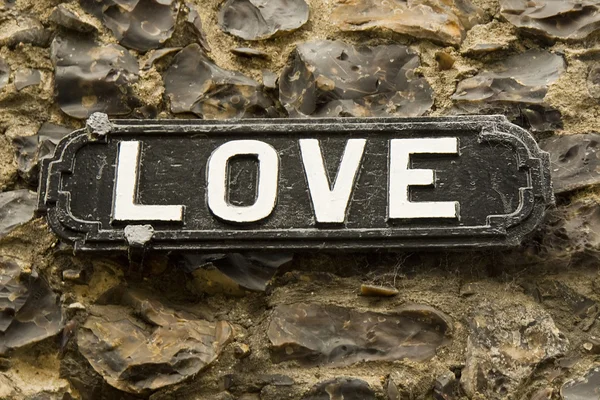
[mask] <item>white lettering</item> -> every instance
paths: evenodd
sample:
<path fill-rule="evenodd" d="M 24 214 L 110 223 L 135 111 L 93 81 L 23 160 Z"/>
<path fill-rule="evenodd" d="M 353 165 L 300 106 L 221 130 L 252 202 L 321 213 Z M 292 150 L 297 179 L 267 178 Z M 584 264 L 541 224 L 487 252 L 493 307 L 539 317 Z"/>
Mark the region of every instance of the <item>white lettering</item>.
<path fill-rule="evenodd" d="M 318 139 L 301 139 L 299 141 L 302 159 L 307 179 L 311 199 L 317 223 L 344 223 L 349 202 L 364 151 L 366 139 L 350 139 L 347 143 L 339 166 L 337 176 L 331 189 Z"/>
<path fill-rule="evenodd" d="M 208 161 L 207 182 L 207 190 L 208 206 L 213 214 L 225 221 L 242 223 L 255 222 L 265 218 L 270 215 L 275 206 L 277 197 L 279 160 L 276 150 L 269 144 L 255 140 L 236 140 L 225 143 L 214 150 Z M 238 155 L 256 155 L 258 159 L 258 186 L 256 199 L 254 204 L 250 206 L 234 206 L 227 201 L 228 163 L 231 158 Z"/>
<path fill-rule="evenodd" d="M 116 221 L 183 221 L 183 205 L 147 205 L 135 204 L 138 183 L 140 151 L 140 141 L 124 141 L 119 143 L 117 161 L 117 168 L 113 206 L 112 218 Z"/>
<path fill-rule="evenodd" d="M 435 181 L 435 171 L 428 169 L 410 169 L 410 155 L 417 153 L 458 154 L 458 139 L 454 137 L 443 137 L 445 138 L 401 139 L 391 139 L 390 144 L 389 196 L 388 215 L 390 219 L 400 218 L 404 219 L 425 218 L 459 218 L 459 203 L 455 201 L 435 202 L 409 202 L 409 185 L 433 185 Z"/>

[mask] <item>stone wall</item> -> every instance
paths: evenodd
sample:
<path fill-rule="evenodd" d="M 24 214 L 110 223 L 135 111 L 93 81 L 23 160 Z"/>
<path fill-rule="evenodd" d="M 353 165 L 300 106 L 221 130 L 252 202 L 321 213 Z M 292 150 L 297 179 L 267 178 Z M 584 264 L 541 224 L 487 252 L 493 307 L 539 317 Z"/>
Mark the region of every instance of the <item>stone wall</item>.
<path fill-rule="evenodd" d="M 600 0 L 317 0 L 188 0 L 84 0 L 61 3 L 55 0 L 0 0 L 0 273 L 0 399 L 302 399 L 306 400 L 433 399 L 532 399 L 598 400 L 600 384 L 600 273 L 600 203 L 594 185 L 599 182 L 598 129 L 600 118 Z M 546 224 L 518 249 L 498 252 L 375 254 L 307 254 L 151 255 L 141 276 L 129 273 L 126 256 L 73 255 L 69 247 L 57 241 L 42 218 L 34 218 L 38 160 L 50 154 L 58 140 L 98 110 L 116 118 L 198 118 L 450 115 L 499 112 L 532 132 L 551 154 L 557 207 L 549 210 Z"/>

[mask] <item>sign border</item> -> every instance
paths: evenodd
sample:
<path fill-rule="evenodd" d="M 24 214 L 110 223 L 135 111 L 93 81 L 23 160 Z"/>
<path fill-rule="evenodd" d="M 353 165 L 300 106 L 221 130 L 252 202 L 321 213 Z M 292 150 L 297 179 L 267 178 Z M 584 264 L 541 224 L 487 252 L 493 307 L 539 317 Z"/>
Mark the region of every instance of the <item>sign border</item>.
<path fill-rule="evenodd" d="M 262 135 L 271 133 L 290 134 L 309 131 L 313 136 L 341 134 L 358 131 L 367 133 L 394 130 L 398 132 L 408 131 L 444 135 L 449 131 L 478 131 L 478 141 L 505 143 L 511 145 L 517 155 L 519 169 L 527 172 L 529 186 L 519 188 L 520 202 L 516 211 L 510 214 L 488 215 L 486 225 L 457 227 L 409 228 L 405 227 L 337 229 L 292 229 L 228 231 L 164 230 L 152 232 L 149 248 L 166 251 L 184 250 L 219 252 L 223 251 L 268 250 L 363 250 L 382 249 L 397 250 L 502 247 L 518 245 L 541 221 L 547 206 L 555 202 L 550 179 L 550 163 L 549 154 L 541 150 L 531 135 L 525 130 L 509 122 L 504 115 L 476 116 L 400 118 L 266 119 L 249 119 L 229 121 L 193 120 L 109 120 L 105 114 L 95 113 L 88 119 L 86 128 L 74 131 L 59 143 L 52 158 L 42 160 L 39 188 L 38 211 L 47 214 L 48 223 L 59 237 L 73 244 L 75 251 L 126 251 L 131 245 L 123 229 L 101 229 L 100 222 L 77 219 L 70 211 L 70 193 L 61 190 L 63 175 L 72 173 L 77 150 L 90 142 L 107 143 L 108 136 L 131 135 L 145 136 L 165 133 L 176 136 L 196 136 L 205 133 Z"/>

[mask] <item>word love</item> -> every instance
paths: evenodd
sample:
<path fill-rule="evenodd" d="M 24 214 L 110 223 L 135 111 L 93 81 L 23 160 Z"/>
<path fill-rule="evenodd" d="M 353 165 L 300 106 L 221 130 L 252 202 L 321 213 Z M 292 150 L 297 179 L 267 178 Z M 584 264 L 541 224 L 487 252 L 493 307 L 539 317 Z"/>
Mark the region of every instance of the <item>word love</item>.
<path fill-rule="evenodd" d="M 541 151 L 530 134 L 499 116 L 399 119 L 395 118 L 287 119 L 220 121 L 184 120 L 109 120 L 105 115 L 93 114 L 83 129 L 72 133 L 60 142 L 53 157 L 42 161 L 38 207 L 46 215 L 50 226 L 62 240 L 73 245 L 75 251 L 128 251 L 132 249 L 205 252 L 334 250 L 363 251 L 502 247 L 518 245 L 542 220 L 545 210 L 553 201 L 548 153 Z"/>
<path fill-rule="evenodd" d="M 258 140 L 234 140 L 222 144 L 213 151 L 207 162 L 207 206 L 214 215 L 224 221 L 239 223 L 257 222 L 269 216 L 277 204 L 280 165 L 278 152 L 272 145 Z M 459 140 L 455 137 L 429 138 L 391 139 L 389 146 L 388 219 L 440 218 L 459 218 L 459 205 L 458 201 L 434 202 L 410 202 L 409 197 L 409 187 L 413 185 L 435 185 L 435 171 L 430 169 L 410 169 L 412 154 L 459 154 Z M 320 223 L 344 223 L 348 207 L 365 152 L 366 139 L 348 139 L 335 181 L 330 185 L 321 148 L 318 139 L 299 139 L 301 158 L 316 221 Z M 113 218 L 118 221 L 183 221 L 185 205 L 146 205 L 136 204 L 136 184 L 139 180 L 140 151 L 141 145 L 139 141 L 125 141 L 119 143 L 115 193 L 113 205 Z M 231 159 L 243 155 L 256 157 L 258 164 L 258 181 L 255 203 L 248 206 L 237 206 L 228 202 L 228 166 Z"/>

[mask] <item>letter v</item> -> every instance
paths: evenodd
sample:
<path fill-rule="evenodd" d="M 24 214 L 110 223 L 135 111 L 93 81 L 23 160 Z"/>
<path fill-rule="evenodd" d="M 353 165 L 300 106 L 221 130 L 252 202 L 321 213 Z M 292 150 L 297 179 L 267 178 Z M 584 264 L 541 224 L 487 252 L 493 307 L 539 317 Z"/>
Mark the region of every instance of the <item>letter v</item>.
<path fill-rule="evenodd" d="M 299 141 L 302 159 L 307 179 L 311 199 L 317 223 L 344 223 L 350 197 L 356 179 L 367 139 L 349 139 L 346 145 L 332 190 L 330 184 L 318 139 L 300 139 Z"/>

